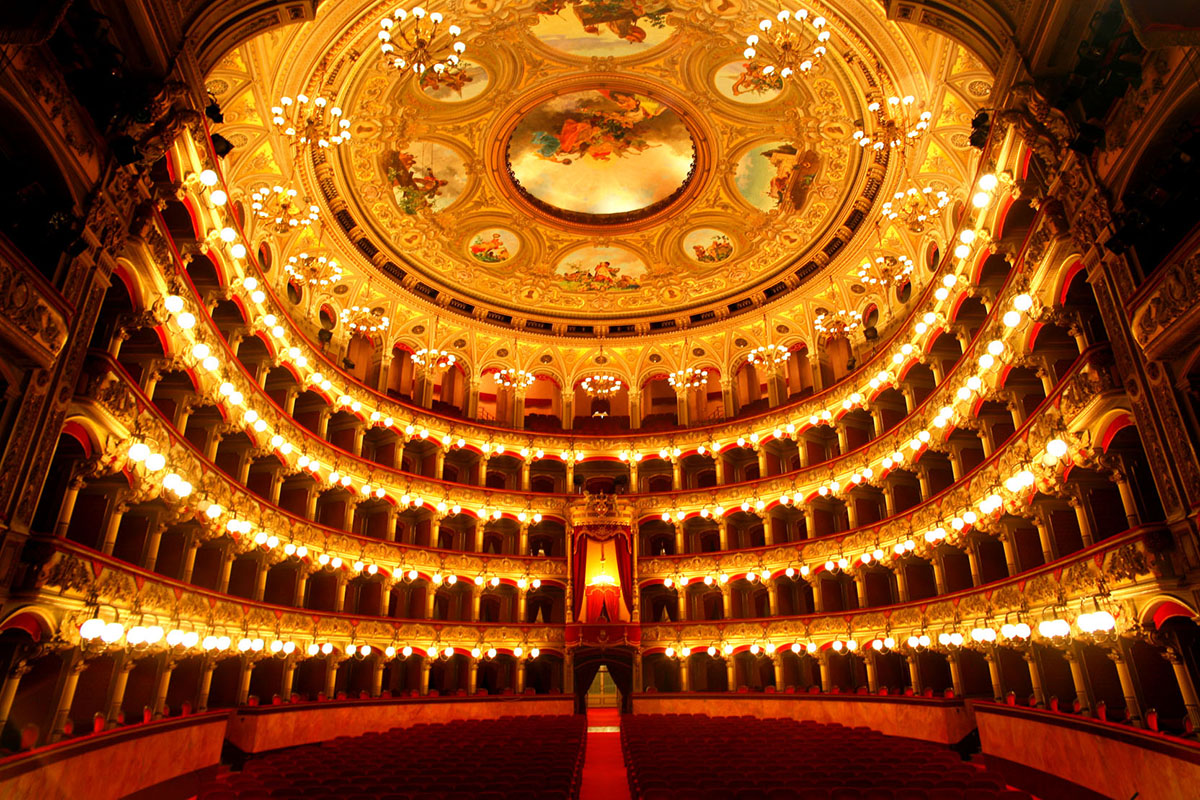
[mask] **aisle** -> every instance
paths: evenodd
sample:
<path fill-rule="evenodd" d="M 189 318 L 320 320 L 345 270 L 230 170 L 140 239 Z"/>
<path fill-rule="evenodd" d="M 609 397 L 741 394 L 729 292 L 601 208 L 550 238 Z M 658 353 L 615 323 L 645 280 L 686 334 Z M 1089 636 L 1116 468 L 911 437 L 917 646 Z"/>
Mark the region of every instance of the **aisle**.
<path fill-rule="evenodd" d="M 627 777 L 621 751 L 619 733 L 620 718 L 616 709 L 594 709 L 588 711 L 588 734 L 586 756 L 580 795 L 581 800 L 627 800 L 630 796 L 628 789 Z"/>

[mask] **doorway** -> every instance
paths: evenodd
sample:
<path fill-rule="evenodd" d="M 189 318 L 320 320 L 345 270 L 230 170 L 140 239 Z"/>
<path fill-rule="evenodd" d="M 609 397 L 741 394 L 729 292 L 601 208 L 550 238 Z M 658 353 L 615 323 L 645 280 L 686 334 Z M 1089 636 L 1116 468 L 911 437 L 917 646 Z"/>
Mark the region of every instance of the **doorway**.
<path fill-rule="evenodd" d="M 591 684 L 586 693 L 586 704 L 588 709 L 603 708 L 618 708 L 620 704 L 620 695 L 612 676 L 609 672 L 607 665 L 601 665 L 594 677 Z"/>

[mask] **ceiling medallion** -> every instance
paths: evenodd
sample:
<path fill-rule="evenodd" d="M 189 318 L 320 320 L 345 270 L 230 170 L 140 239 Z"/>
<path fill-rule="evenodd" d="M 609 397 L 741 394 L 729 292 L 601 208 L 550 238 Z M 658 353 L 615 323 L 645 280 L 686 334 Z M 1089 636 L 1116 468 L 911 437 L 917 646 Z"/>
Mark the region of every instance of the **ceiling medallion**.
<path fill-rule="evenodd" d="M 319 207 L 306 200 L 300 201 L 297 189 L 285 189 L 279 185 L 271 187 L 263 185 L 251 193 L 251 208 L 256 217 L 263 221 L 277 233 L 284 234 L 297 229 L 310 226 L 318 220 Z"/>
<path fill-rule="evenodd" d="M 698 134 L 675 103 L 657 87 L 632 79 L 569 84 L 545 89 L 519 106 L 501 137 L 500 165 L 517 197 L 545 217 L 579 226 L 605 226 L 610 233 L 612 226 L 646 222 L 693 193 L 698 163 Z"/>
<path fill-rule="evenodd" d="M 767 82 L 776 74 L 785 79 L 797 74 L 807 77 L 825 54 L 831 34 L 827 27 L 827 20 L 821 16 L 811 17 L 806 9 L 799 9 L 794 14 L 786 10 L 779 11 L 775 22 L 766 17 L 759 22 L 760 34 L 752 34 L 746 37 L 747 47 L 742 54 L 749 60 L 747 72 Z"/>
<path fill-rule="evenodd" d="M 875 257 L 874 262 L 866 261 L 860 267 L 858 273 L 859 283 L 865 286 L 876 286 L 883 288 L 900 285 L 909 280 L 914 268 L 914 261 L 906 255 L 885 254 Z"/>
<path fill-rule="evenodd" d="M 950 200 L 949 194 L 945 191 L 936 191 L 930 186 L 919 187 L 911 186 L 906 190 L 895 192 L 893 199 L 882 204 L 881 211 L 887 220 L 898 221 L 913 233 L 923 233 L 933 218 L 937 217 Z"/>
<path fill-rule="evenodd" d="M 862 322 L 862 313 L 856 310 L 838 309 L 834 312 L 821 313 L 814 319 L 814 327 L 817 331 L 830 337 L 842 336 L 846 337 L 860 327 Z"/>
<path fill-rule="evenodd" d="M 297 256 L 291 256 L 285 265 L 284 270 L 290 277 L 299 282 L 311 286 L 325 286 L 338 282 L 343 276 L 342 269 L 336 260 L 323 256 L 315 256 L 308 253 L 301 253 Z"/>
<path fill-rule="evenodd" d="M 402 8 L 396 9 L 392 16 L 381 18 L 378 36 L 381 43 L 380 50 L 384 62 L 399 70 L 410 70 L 419 77 L 428 70 L 440 73 L 460 70 L 460 55 L 465 51 L 465 45 L 461 40 L 462 31 L 460 27 L 452 24 L 441 30 L 444 17 L 440 12 L 427 13 L 423 7 L 417 6 L 409 12 Z"/>
<path fill-rule="evenodd" d="M 931 112 L 923 111 L 918 114 L 914 112 L 915 97 L 909 95 L 904 97 L 892 96 L 885 102 L 875 99 L 867 107 L 869 114 L 855 130 L 853 137 L 860 147 L 871 147 L 877 150 L 888 148 L 904 150 L 911 146 L 928 130 L 932 116 Z"/>
<path fill-rule="evenodd" d="M 668 381 L 671 387 L 692 389 L 699 388 L 707 384 L 708 380 L 708 370 L 690 367 L 679 370 L 668 375 Z"/>

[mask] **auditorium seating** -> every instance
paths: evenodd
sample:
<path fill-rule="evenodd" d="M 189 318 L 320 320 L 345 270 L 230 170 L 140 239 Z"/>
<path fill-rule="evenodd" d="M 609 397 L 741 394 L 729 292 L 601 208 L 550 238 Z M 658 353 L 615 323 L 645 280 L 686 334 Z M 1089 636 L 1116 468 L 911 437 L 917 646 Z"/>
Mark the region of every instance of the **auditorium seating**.
<path fill-rule="evenodd" d="M 1025 792 L 1007 790 L 1003 781 L 944 747 L 917 740 L 884 735 L 869 729 L 804 721 L 677 714 L 626 716 L 622 721 L 621 738 L 633 798 L 657 800 L 686 797 L 704 800 L 963 800 L 1030 800 Z"/>
<path fill-rule="evenodd" d="M 286 749 L 247 761 L 240 771 L 222 774 L 199 793 L 198 800 L 270 800 L 274 798 L 381 798 L 385 800 L 475 800 L 570 800 L 576 798 L 583 764 L 586 722 L 583 716 L 554 716 L 544 715 L 417 725 L 354 737 L 342 737 L 315 745 Z"/>

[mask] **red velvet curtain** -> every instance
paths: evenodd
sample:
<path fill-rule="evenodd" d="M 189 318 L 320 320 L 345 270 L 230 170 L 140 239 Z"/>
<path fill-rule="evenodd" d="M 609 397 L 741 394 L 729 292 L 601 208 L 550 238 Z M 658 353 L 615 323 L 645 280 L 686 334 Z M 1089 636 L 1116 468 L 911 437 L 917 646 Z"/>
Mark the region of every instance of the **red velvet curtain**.
<path fill-rule="evenodd" d="M 583 607 L 583 603 L 586 587 L 586 567 L 587 537 L 581 535 L 576 538 L 575 544 L 572 579 L 573 585 L 573 614 L 576 622 L 581 622 L 580 612 Z"/>
<path fill-rule="evenodd" d="M 632 568 L 632 561 L 630 541 L 628 535 L 622 535 L 613 538 L 618 570 L 618 577 L 621 587 L 622 595 L 628 611 L 632 616 L 633 603 Z"/>

